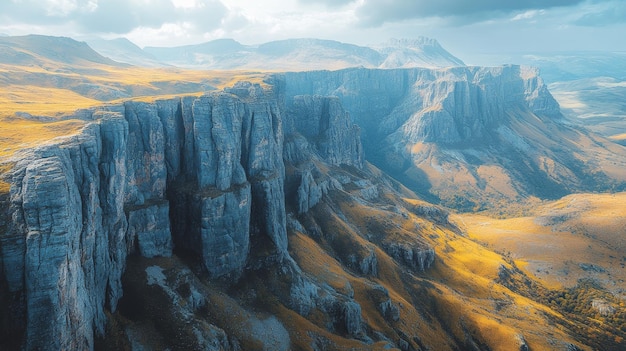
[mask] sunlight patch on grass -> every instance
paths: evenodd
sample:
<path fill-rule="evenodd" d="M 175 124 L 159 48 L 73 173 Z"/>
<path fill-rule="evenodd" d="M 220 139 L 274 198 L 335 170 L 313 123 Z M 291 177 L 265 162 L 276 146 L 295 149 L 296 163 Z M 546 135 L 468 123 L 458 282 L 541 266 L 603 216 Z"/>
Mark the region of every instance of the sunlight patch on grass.
<path fill-rule="evenodd" d="M 75 120 L 68 120 L 53 122 L 46 122 L 34 121 L 21 118 L 0 118 L 0 158 L 10 157 L 17 151 L 47 143 L 56 137 L 74 135 L 80 132 L 85 125 L 85 121 Z"/>

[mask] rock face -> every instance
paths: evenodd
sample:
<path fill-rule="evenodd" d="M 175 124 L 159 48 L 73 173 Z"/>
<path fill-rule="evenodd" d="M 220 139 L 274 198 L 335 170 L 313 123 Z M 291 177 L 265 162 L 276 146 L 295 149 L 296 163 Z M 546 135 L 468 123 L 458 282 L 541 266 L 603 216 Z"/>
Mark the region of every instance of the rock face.
<path fill-rule="evenodd" d="M 108 238 L 102 236 L 103 211 L 98 200 L 100 182 L 98 167 L 98 161 L 101 155 L 101 146 L 92 138 L 100 132 L 98 125 L 91 125 L 82 135 L 53 146 L 36 150 L 30 157 L 19 162 L 13 176 L 10 209 L 12 221 L 2 239 L 2 253 L 9 293 L 14 301 L 23 301 L 24 305 L 11 306 L 18 322 L 25 323 L 26 349 L 41 349 L 45 348 L 72 349 L 90 348 L 93 344 L 93 330 L 104 331 L 104 309 L 109 275 L 116 269 L 114 260 L 116 252 L 109 252 Z"/>
<path fill-rule="evenodd" d="M 329 163 L 333 165 L 347 164 L 361 168 L 363 164 L 362 148 L 359 137 L 360 133 L 358 127 L 352 124 L 349 117 L 341 105 L 339 99 L 331 97 L 313 96 L 295 96 L 289 110 L 290 120 L 295 124 L 294 128 L 307 138 L 312 139 L 320 156 Z"/>
<path fill-rule="evenodd" d="M 284 89 L 288 98 L 303 95 L 335 95 L 363 131 L 363 143 L 368 160 L 430 199 L 460 209 L 496 207 L 500 201 L 510 201 L 530 196 L 548 199 L 559 197 L 573 191 L 598 191 L 613 187 L 623 189 L 626 179 L 623 172 L 614 171 L 613 165 L 599 160 L 608 158 L 622 166 L 626 166 L 623 150 L 598 136 L 571 125 L 562 117 L 558 104 L 540 78 L 536 69 L 517 66 L 488 67 L 460 67 L 432 70 L 426 69 L 384 70 L 352 69 L 329 71 L 286 73 Z"/>
<path fill-rule="evenodd" d="M 295 105 L 301 115 L 284 113 L 284 99 L 275 91 L 243 83 L 224 91 L 200 97 L 164 100 L 155 103 L 127 102 L 122 105 L 83 111 L 81 117 L 93 120 L 80 135 L 32 151 L 14 167 L 11 183 L 10 205 L 1 222 L 8 224 L 0 239 L 3 275 L 11 301 L 10 311 L 18 333 L 24 332 L 23 349 L 94 349 L 94 334 L 104 334 L 105 308 L 114 311 L 122 294 L 121 278 L 129 254 L 139 254 L 146 257 L 171 256 L 173 248 L 196 255 L 212 278 L 238 277 L 246 265 L 252 245 L 262 243 L 266 252 L 288 258 L 287 246 L 283 123 L 290 125 L 290 135 L 305 135 L 316 140 L 313 147 L 303 138 L 294 158 L 316 155 L 335 165 L 348 164 L 361 168 L 363 161 L 358 128 L 352 125 L 336 98 L 301 97 Z M 303 211 L 318 202 L 329 183 L 316 184 L 310 172 L 301 173 L 307 195 Z M 306 118 L 314 118 L 317 124 L 314 132 L 303 125 Z"/>
<path fill-rule="evenodd" d="M 408 141 L 435 141 L 447 143 L 464 142 L 482 138 L 493 125 L 503 122 L 505 111 L 511 107 L 530 107 L 533 112 L 554 117 L 560 117 L 559 105 L 550 94 L 534 69 L 517 66 L 505 66 L 493 68 L 463 67 L 436 70 L 424 69 L 385 70 L 351 69 L 330 72 L 326 71 L 285 73 L 286 94 L 290 96 L 319 94 L 337 96 L 358 125 L 365 129 L 368 139 L 386 136 L 402 128 Z"/>
<path fill-rule="evenodd" d="M 142 256 L 150 258 L 158 256 L 171 256 L 173 247 L 172 238 L 170 231 L 169 210 L 169 202 L 163 202 L 158 204 L 129 211 L 128 216 L 128 234 L 130 242 L 136 241 L 139 252 Z"/>
<path fill-rule="evenodd" d="M 413 269 L 420 271 L 427 269 L 433 264 L 435 257 L 435 253 L 432 248 L 416 246 L 414 247 L 404 243 L 394 243 L 389 245 L 385 248 L 388 253 L 397 260 L 406 264 Z"/>

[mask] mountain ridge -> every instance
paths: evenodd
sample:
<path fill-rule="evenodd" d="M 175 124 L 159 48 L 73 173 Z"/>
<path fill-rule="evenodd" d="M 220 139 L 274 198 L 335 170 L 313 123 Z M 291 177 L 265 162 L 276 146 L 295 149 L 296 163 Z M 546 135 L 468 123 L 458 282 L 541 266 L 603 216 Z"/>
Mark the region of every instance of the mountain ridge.
<path fill-rule="evenodd" d="M 121 38 L 109 40 L 101 39 L 90 39 L 86 40 L 87 44 L 103 56 L 108 57 L 115 61 L 127 64 L 134 64 L 141 63 L 141 66 L 150 67 L 163 67 L 167 65 L 159 61 L 154 56 L 147 53 L 145 51 L 129 40 L 125 38 Z"/>
<path fill-rule="evenodd" d="M 91 63 L 115 66 L 123 66 L 124 64 L 114 61 L 101 55 L 95 51 L 85 42 L 80 42 L 68 37 L 54 37 L 39 35 L 26 35 L 28 36 L 10 37 L 0 37 L 0 43 L 4 48 L 4 50 L 11 50 L 12 55 L 5 54 L 0 56 L 1 63 L 16 64 L 20 64 L 27 56 L 31 62 L 36 62 L 37 56 L 48 58 L 67 65 L 78 64 L 82 61 Z M 12 56 L 16 60 L 9 61 Z"/>
<path fill-rule="evenodd" d="M 284 70 L 339 69 L 353 66 L 395 68 L 399 67 L 398 59 L 389 59 L 393 55 L 405 57 L 402 67 L 436 67 L 464 65 L 462 61 L 448 52 L 434 39 L 420 37 L 416 39 L 397 40 L 381 45 L 368 47 L 328 40 L 310 38 L 290 39 L 269 42 L 257 45 L 244 45 L 232 39 L 221 39 L 200 44 L 168 48 L 160 47 L 145 47 L 145 51 L 163 59 L 167 63 L 184 67 L 200 67 L 212 69 L 277 69 Z"/>
<path fill-rule="evenodd" d="M 125 38 L 107 40 L 103 39 L 88 39 L 85 43 L 69 38 L 38 35 L 20 37 L 3 37 L 0 42 L 7 46 L 4 50 L 26 50 L 42 57 L 68 64 L 76 60 L 114 66 L 133 65 L 143 67 L 160 67 L 175 66 L 191 69 L 209 69 L 232 70 L 246 69 L 267 70 L 283 70 L 337 69 L 360 66 L 372 68 L 429 67 L 465 66 L 463 62 L 448 52 L 434 39 L 426 38 L 391 40 L 387 45 L 367 47 L 330 40 L 307 38 L 278 40 L 256 45 L 244 45 L 232 39 L 218 39 L 198 44 L 170 47 L 149 47 L 141 48 Z M 4 63 L 19 63 L 20 58 L 25 61 L 26 56 L 6 51 L 4 57 L 14 57 L 13 61 Z M 58 48 L 57 52 L 49 48 Z"/>

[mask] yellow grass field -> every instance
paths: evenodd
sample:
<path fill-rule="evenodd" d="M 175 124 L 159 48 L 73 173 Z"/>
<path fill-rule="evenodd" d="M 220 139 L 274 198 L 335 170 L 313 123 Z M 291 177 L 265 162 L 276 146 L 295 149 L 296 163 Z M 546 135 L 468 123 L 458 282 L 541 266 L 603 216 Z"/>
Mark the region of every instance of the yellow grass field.
<path fill-rule="evenodd" d="M 547 286 L 555 288 L 574 286 L 580 278 L 590 278 L 597 279 L 610 291 L 626 291 L 626 271 L 624 267 L 626 260 L 626 192 L 615 194 L 574 194 L 536 208 L 531 216 L 505 219 L 496 219 L 485 216 L 468 214 L 456 216 L 455 220 L 467 229 L 469 237 L 483 244 L 487 247 L 512 258 L 529 274 L 538 278 Z"/>
<path fill-rule="evenodd" d="M 76 110 L 111 103 L 120 103 L 125 100 L 153 101 L 158 99 L 184 95 L 200 95 L 209 91 L 234 85 L 237 81 L 244 80 L 262 84 L 267 72 L 221 71 L 202 71 L 168 68 L 158 69 L 154 68 L 122 67 L 92 64 L 87 67 L 69 68 L 54 62 L 44 61 L 47 65 L 39 66 L 24 66 L 0 64 L 0 124 L 0 163 L 18 150 L 44 143 L 57 136 L 72 135 L 80 130 L 83 122 L 76 120 L 64 120 Z M 117 99 L 103 99 L 99 94 L 107 97 L 106 92 L 115 90 L 124 92 L 129 97 Z M 52 117 L 52 121 L 40 122 L 38 118 L 20 118 L 27 115 Z"/>

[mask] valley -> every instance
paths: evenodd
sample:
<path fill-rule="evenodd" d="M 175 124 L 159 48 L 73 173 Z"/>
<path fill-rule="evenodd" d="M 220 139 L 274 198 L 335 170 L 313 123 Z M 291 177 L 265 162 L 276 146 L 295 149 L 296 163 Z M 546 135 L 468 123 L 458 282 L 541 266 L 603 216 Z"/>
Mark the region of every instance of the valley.
<path fill-rule="evenodd" d="M 1 73 L 0 165 L 0 349 L 193 350 L 622 350 L 626 344 L 626 256 L 626 148 L 602 133 L 569 122 L 536 69 L 511 65 L 487 68 L 455 67 L 352 68 L 291 72 L 255 69 L 220 71 L 120 64 L 95 53 L 85 44 L 65 38 L 1 38 Z M 292 59 L 302 41 L 274 43 Z M 408 54 L 399 40 L 389 62 L 402 63 Z"/>

